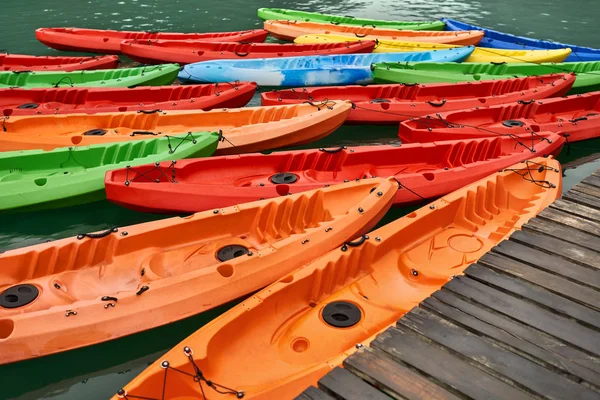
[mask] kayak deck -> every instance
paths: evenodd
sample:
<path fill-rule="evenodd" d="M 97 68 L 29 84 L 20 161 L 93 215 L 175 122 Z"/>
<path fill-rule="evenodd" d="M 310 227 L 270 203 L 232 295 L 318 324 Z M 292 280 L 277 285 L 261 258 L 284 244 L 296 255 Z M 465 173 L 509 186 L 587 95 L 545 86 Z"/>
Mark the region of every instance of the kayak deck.
<path fill-rule="evenodd" d="M 399 319 L 395 327 L 388 328 L 370 344 L 344 360 L 344 368 L 335 368 L 319 380 L 318 387 L 309 387 L 297 398 L 306 399 L 329 398 L 333 393 L 337 399 L 368 398 L 410 398 L 416 393 L 444 399 L 465 398 L 486 398 L 486 393 L 505 394 L 499 398 L 507 399 L 527 396 L 508 382 L 518 382 L 536 396 L 553 395 L 566 398 L 598 394 L 574 382 L 596 380 L 596 373 L 579 365 L 578 359 L 597 365 L 600 361 L 600 349 L 592 344 L 598 342 L 598 332 L 583 325 L 591 322 L 597 329 L 598 321 L 585 318 L 597 314 L 600 283 L 593 268 L 600 267 L 600 252 L 589 245 L 598 241 L 589 234 L 591 229 L 600 230 L 600 169 L 566 194 L 510 238 L 494 248 L 477 263 L 465 269 L 465 275 L 455 278 Z M 527 359 L 541 357 L 546 363 L 534 363 Z M 597 215 L 593 222 L 580 217 Z M 565 379 L 565 373 L 575 380 Z"/>

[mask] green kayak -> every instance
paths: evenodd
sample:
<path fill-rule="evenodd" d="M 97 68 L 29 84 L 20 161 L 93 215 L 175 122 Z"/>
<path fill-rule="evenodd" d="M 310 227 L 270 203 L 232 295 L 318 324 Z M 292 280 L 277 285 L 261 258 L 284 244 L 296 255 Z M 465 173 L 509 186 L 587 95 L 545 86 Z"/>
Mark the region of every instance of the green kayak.
<path fill-rule="evenodd" d="M 415 21 L 391 21 L 357 18 L 350 16 L 341 16 L 276 8 L 260 8 L 258 11 L 259 18 L 266 20 L 293 20 L 307 22 L 327 23 L 347 25 L 372 26 L 378 28 L 405 30 L 420 30 L 439 31 L 444 29 L 445 23 L 441 21 L 427 21 L 423 22 Z"/>
<path fill-rule="evenodd" d="M 198 132 L 137 141 L 111 143 L 77 147 L 61 148 L 50 151 L 37 150 L 0 152 L 0 211 L 29 211 L 64 207 L 101 200 L 105 198 L 104 185 L 104 178 L 106 171 L 129 166 L 133 167 L 145 164 L 195 157 L 204 157 L 212 155 L 217 148 L 219 136 L 216 132 Z M 135 178 L 135 168 L 131 168 L 132 178 Z"/>
<path fill-rule="evenodd" d="M 374 81 L 378 83 L 414 83 L 455 82 L 510 79 L 515 77 L 545 75 L 555 73 L 565 73 L 574 72 L 577 78 L 569 94 L 576 94 L 600 90 L 600 61 L 584 62 L 548 63 L 539 64 L 523 63 L 494 64 L 486 63 L 383 63 L 372 66 Z"/>
<path fill-rule="evenodd" d="M 126 87 L 170 85 L 177 77 L 179 70 L 179 64 L 164 64 L 143 67 L 101 70 L 66 72 L 0 72 L 0 88 L 6 88 L 15 87 L 27 89 L 38 88 L 73 87 Z"/>

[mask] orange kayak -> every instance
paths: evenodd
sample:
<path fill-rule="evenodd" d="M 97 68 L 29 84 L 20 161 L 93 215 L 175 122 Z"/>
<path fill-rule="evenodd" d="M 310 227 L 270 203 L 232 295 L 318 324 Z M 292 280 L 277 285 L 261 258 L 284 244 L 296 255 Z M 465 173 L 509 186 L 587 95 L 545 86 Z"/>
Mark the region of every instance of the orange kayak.
<path fill-rule="evenodd" d="M 484 35 L 484 31 L 416 31 L 389 29 L 375 28 L 371 26 L 363 26 L 337 25 L 322 23 L 290 21 L 276 21 L 270 20 L 264 22 L 264 29 L 268 31 L 270 35 L 282 40 L 287 40 L 292 41 L 298 37 L 311 34 L 332 34 L 363 38 L 367 40 L 375 40 L 380 39 L 401 41 L 420 42 L 461 45 L 465 46 L 478 44 Z"/>
<path fill-rule="evenodd" d="M 357 343 L 365 344 L 449 280 L 474 262 L 560 196 L 562 176 L 559 163 L 553 159 L 540 157 L 511 167 L 448 195 L 363 237 L 361 241 L 336 249 L 282 278 L 211 322 L 187 338 L 149 367 L 122 390 L 130 398 L 200 399 L 202 389 L 206 399 L 235 399 L 232 394 L 220 394 L 214 389 L 235 394 L 243 392 L 243 399 L 292 399 L 355 351 Z"/>
<path fill-rule="evenodd" d="M 0 255 L 0 365 L 92 345 L 160 326 L 210 310 L 262 288 L 348 240 L 368 231 L 388 211 L 397 188 L 396 180 L 379 178 L 360 180 L 276 199 L 248 203 L 201 213 L 108 230 L 102 233 L 88 234 L 6 252 Z"/>
<path fill-rule="evenodd" d="M 82 114 L 4 117 L 0 134 L 0 149 L 4 151 L 36 149 L 49 150 L 60 147 L 78 146 L 132 140 L 140 140 L 152 137 L 202 131 L 222 131 L 223 135 L 215 155 L 222 155 L 261 151 L 311 142 L 326 136 L 343 124 L 351 109 L 351 102 L 331 101 L 326 105 L 306 104 L 264 107 L 253 107 L 205 111 L 164 111 L 158 110 L 116 113 L 101 113 L 90 115 Z"/>

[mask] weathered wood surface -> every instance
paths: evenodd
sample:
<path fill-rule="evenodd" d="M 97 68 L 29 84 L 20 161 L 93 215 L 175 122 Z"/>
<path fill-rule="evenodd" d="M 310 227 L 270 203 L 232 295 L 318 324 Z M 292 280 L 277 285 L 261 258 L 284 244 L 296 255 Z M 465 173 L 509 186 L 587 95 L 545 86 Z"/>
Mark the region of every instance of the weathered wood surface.
<path fill-rule="evenodd" d="M 600 399 L 600 169 L 576 186 L 526 225 L 465 270 L 463 275 L 454 278 L 376 338 L 373 342 L 345 360 L 343 368 L 336 368 L 319 381 L 318 386 L 307 389 L 299 399 L 458 399 Z"/>

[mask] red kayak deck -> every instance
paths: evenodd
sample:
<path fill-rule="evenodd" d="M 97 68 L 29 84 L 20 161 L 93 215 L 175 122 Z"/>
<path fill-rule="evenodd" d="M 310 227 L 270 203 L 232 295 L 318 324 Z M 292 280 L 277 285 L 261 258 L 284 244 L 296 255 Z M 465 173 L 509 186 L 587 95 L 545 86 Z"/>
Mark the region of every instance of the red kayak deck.
<path fill-rule="evenodd" d="M 441 196 L 518 162 L 543 155 L 558 155 L 566 139 L 548 132 L 534 137 L 500 137 L 396 146 L 364 146 L 331 150 L 318 149 L 278 152 L 267 155 L 251 154 L 178 161 L 174 164 L 166 163 L 110 171 L 105 175 L 105 186 L 108 200 L 137 211 L 166 213 L 193 212 L 224 207 L 235 204 L 287 195 L 347 181 L 374 177 L 395 176 L 401 185 L 395 197 L 394 205 L 406 205 Z"/>
<path fill-rule="evenodd" d="M 151 110 L 210 110 L 216 108 L 233 108 L 242 107 L 250 101 L 256 89 L 256 83 L 238 82 L 234 83 L 225 83 L 197 85 L 126 88 L 68 88 L 46 89 L 0 89 L 0 108 L 4 116 L 83 113 L 90 114 L 109 112 Z"/>
<path fill-rule="evenodd" d="M 0 54 L 0 71 L 64 71 L 68 72 L 82 70 L 111 69 L 117 68 L 119 61 L 118 56 L 84 57 L 36 56 L 16 54 Z"/>
<path fill-rule="evenodd" d="M 193 41 L 143 41 L 135 40 L 133 41 L 122 41 L 121 46 L 121 52 L 133 60 L 148 64 L 158 64 L 166 62 L 171 62 L 183 64 L 222 59 L 267 58 L 326 55 L 336 54 L 371 53 L 376 45 L 376 41 L 365 41 L 315 44 L 239 43 L 217 43 Z"/>
<path fill-rule="evenodd" d="M 543 76 L 491 81 L 411 85 L 401 84 L 381 85 L 314 87 L 280 90 L 261 93 L 261 105 L 276 105 L 302 103 L 308 101 L 319 101 L 339 99 L 352 101 L 355 105 L 345 123 L 354 124 L 396 124 L 401 121 L 431 113 L 444 112 L 475 107 L 485 107 L 519 101 L 529 101 L 564 95 L 569 91 L 575 80 L 575 74 L 554 74 Z"/>
<path fill-rule="evenodd" d="M 59 50 L 102 53 L 107 54 L 121 54 L 120 43 L 124 40 L 197 40 L 216 42 L 263 42 L 269 33 L 263 29 L 231 32 L 185 33 L 128 31 L 103 30 L 76 28 L 40 28 L 35 31 L 37 39 L 47 46 Z"/>
<path fill-rule="evenodd" d="M 542 100 L 529 103 L 518 102 L 482 109 L 472 109 L 439 114 L 432 114 L 404 122 L 400 125 L 399 136 L 403 142 L 425 142 L 443 140 L 457 140 L 478 137 L 514 134 L 545 132 L 567 133 L 569 142 L 585 140 L 600 137 L 600 91 L 566 97 Z"/>

